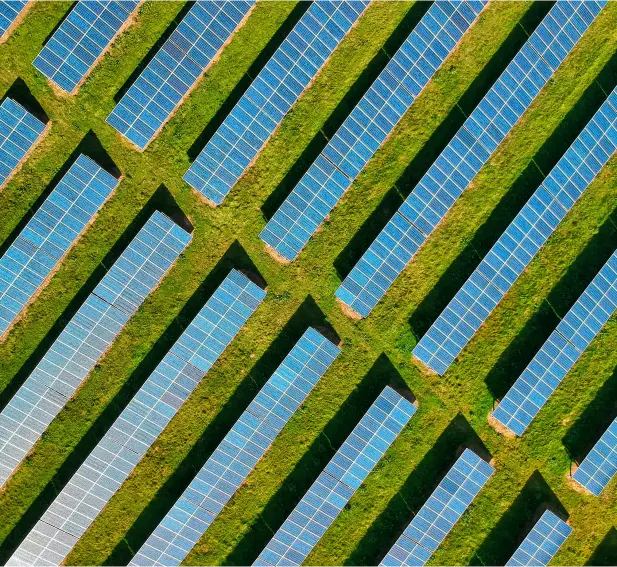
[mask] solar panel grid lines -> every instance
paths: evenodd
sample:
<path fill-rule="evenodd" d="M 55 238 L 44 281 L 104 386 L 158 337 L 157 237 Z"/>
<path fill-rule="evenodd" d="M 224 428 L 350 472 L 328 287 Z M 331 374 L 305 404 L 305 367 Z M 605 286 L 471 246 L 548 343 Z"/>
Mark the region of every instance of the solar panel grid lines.
<path fill-rule="evenodd" d="M 192 356 L 207 347 L 218 357 L 263 300 L 266 292 L 237 270 L 232 270 L 168 352 L 47 510 L 16 551 L 9 563 L 58 564 L 64 560 L 76 542 L 85 532 L 147 451 L 206 374 L 211 365 L 194 365 Z M 196 341 L 192 351 L 186 351 L 187 339 Z"/>
<path fill-rule="evenodd" d="M 268 449 L 278 434 L 297 410 L 340 352 L 340 348 L 325 338 L 313 328 L 308 328 L 278 368 L 262 388 L 175 504 L 141 548 L 130 564 L 135 565 L 179 565 L 198 541 Z"/>
<path fill-rule="evenodd" d="M 133 15 L 140 3 L 138 0 L 119 0 L 109 1 L 89 0 L 76 2 L 66 18 L 61 24 L 33 61 L 33 65 L 56 87 L 67 94 L 75 94 L 79 87 L 107 50 L 114 38 L 128 26 Z"/>
<path fill-rule="evenodd" d="M 138 149 L 143 151 L 158 134 L 175 111 L 189 94 L 250 14 L 255 1 L 220 1 L 196 2 L 109 115 L 105 121 Z"/>
<path fill-rule="evenodd" d="M 150 218 L 71 319 L 28 377 L 0 414 L 0 486 L 4 485 L 55 417 L 74 394 L 112 344 L 136 308 L 135 301 L 141 301 L 158 283 L 192 238 L 164 214 L 157 211 Z M 123 277 L 125 267 L 129 270 L 130 276 Z M 103 288 L 106 294 L 96 293 Z"/>
<path fill-rule="evenodd" d="M 34 147 L 42 138 L 47 126 L 39 120 L 14 100 L 7 97 L 0 106 L 0 188 L 2 188 L 17 171 Z"/>
<path fill-rule="evenodd" d="M 495 83 L 406 199 L 392 219 L 369 248 L 336 291 L 337 298 L 358 317 L 368 316 L 422 244 L 430 235 L 526 110 L 583 33 L 603 7 L 604 2 L 564 2 L 556 3 Z M 394 225 L 406 224 L 404 233 Z M 396 235 L 393 240 L 388 233 Z"/>
<path fill-rule="evenodd" d="M 562 320 L 493 412 L 491 417 L 520 437 L 548 399 L 577 361 L 590 343 L 617 309 L 617 253 L 615 251 Z M 584 472 L 580 472 L 579 478 L 584 478 Z"/>
<path fill-rule="evenodd" d="M 8 38 L 12 31 L 19 23 L 26 12 L 26 8 L 28 5 L 28 0 L 2 0 L 0 3 L 0 44 Z"/>
<path fill-rule="evenodd" d="M 386 555 L 380 564 L 382 566 L 418 566 L 425 565 L 467 509 L 494 472 L 494 467 L 469 449 L 465 449 L 441 482 Z"/>
<path fill-rule="evenodd" d="M 380 394 L 295 508 L 259 556 L 253 565 L 301 565 L 318 542 L 397 437 L 416 411 L 416 406 L 388 385 Z"/>
<path fill-rule="evenodd" d="M 302 94 L 310 85 L 341 41 L 347 34 L 369 4 L 367 0 L 329 1 L 312 3 L 258 75 L 182 178 L 209 203 L 214 206 L 220 205 L 231 189 L 254 161 L 267 141 Z"/>
<path fill-rule="evenodd" d="M 565 522 L 549 510 L 546 510 L 507 563 L 506 567 L 543 566 L 547 566 L 567 538 L 572 533 L 572 528 Z"/>
<path fill-rule="evenodd" d="M 94 219 L 97 213 L 119 184 L 118 180 L 85 155 L 80 155 L 59 182 L 0 259 L 0 337 L 5 336 L 22 311 L 36 296 L 53 274 L 71 247 Z"/>
<path fill-rule="evenodd" d="M 613 91 L 591 120 L 495 244 L 470 277 L 414 349 L 414 357 L 439 374 L 443 374 L 494 309 L 554 231 L 570 209 L 608 161 L 617 148 L 617 92 Z"/>
<path fill-rule="evenodd" d="M 260 236 L 269 250 L 284 261 L 293 261 L 375 153 L 390 135 L 402 117 L 448 56 L 455 48 L 485 6 L 486 2 L 438 2 L 433 4 L 383 70 L 281 206 L 267 223 Z"/>

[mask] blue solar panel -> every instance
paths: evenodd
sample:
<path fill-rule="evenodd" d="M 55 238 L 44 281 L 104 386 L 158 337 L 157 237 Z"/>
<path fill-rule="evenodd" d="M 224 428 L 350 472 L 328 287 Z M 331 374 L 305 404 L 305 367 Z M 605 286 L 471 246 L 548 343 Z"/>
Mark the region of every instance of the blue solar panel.
<path fill-rule="evenodd" d="M 4 40 L 9 34 L 11 29 L 14 25 L 28 3 L 27 0 L 9 0 L 7 1 L 0 1 L 0 42 Z"/>
<path fill-rule="evenodd" d="M 209 527 L 249 474 L 337 356 L 341 350 L 310 327 L 257 395 L 220 444 L 182 495 L 141 548 L 129 565 L 179 565 Z"/>
<path fill-rule="evenodd" d="M 414 349 L 413 354 L 436 373 L 443 374 L 488 317 L 497 304 L 505 295 L 617 148 L 617 89 L 611 94 L 595 115 L 498 240 L 470 277 Z"/>
<path fill-rule="evenodd" d="M 573 474 L 574 480 L 598 497 L 614 476 L 617 471 L 617 419 L 615 419 L 601 437 Z"/>
<path fill-rule="evenodd" d="M 571 527 L 547 509 L 510 559 L 505 565 L 509 567 L 538 566 L 547 566 L 572 531 Z"/>
<path fill-rule="evenodd" d="M 139 4 L 139 1 L 124 0 L 118 1 L 101 1 L 90 0 L 76 2 L 72 10 L 34 60 L 33 65 L 55 85 L 68 93 L 74 93 L 109 46 L 113 39 L 127 23 Z"/>
<path fill-rule="evenodd" d="M 401 535 L 380 564 L 384 566 L 422 566 L 427 562 L 461 517 L 493 473 L 495 468 L 468 449 L 466 449 Z"/>
<path fill-rule="evenodd" d="M 155 212 L 71 319 L 31 374 L 0 414 L 0 486 L 4 485 L 51 422 L 75 392 L 111 345 L 130 317 L 149 293 L 156 287 L 173 263 L 188 244 L 192 237 L 161 213 Z"/>
<path fill-rule="evenodd" d="M 105 201 L 115 189 L 119 181 L 85 156 L 80 155 L 0 260 L 0 336 L 6 332 L 24 308 L 41 288 L 85 228 L 92 220 Z"/>
<path fill-rule="evenodd" d="M 369 3 L 368 1 L 325 1 L 313 2 L 219 128 L 184 176 L 184 180 L 213 204 L 220 205 L 234 185 L 254 160 L 263 146 L 351 28 Z"/>
<path fill-rule="evenodd" d="M 414 414 L 417 408 L 390 387 L 386 387 L 369 409 L 308 491 L 259 556 L 253 565 L 301 565 L 306 558 L 358 489 Z"/>
<path fill-rule="evenodd" d="M 602 8 L 605 2 L 577 2 L 561 1 L 556 3 L 516 56 L 417 185 L 391 220 L 336 291 L 337 298 L 362 317 L 367 317 L 407 264 L 513 127 Z"/>
<path fill-rule="evenodd" d="M 12 99 L 6 98 L 0 106 L 0 187 L 2 187 L 15 172 L 20 164 L 31 150 L 45 129 L 45 125 Z"/>
<path fill-rule="evenodd" d="M 142 150 L 150 143 L 183 100 L 193 88 L 252 8 L 254 1 L 209 1 L 195 3 L 174 31 L 110 114 L 106 121 L 132 143 Z"/>
<path fill-rule="evenodd" d="M 260 238 L 280 256 L 292 262 L 384 141 L 472 24 L 486 3 L 482 2 L 454 2 L 444 1 L 433 4 L 333 137 L 260 234 Z"/>
<path fill-rule="evenodd" d="M 617 252 L 615 252 L 592 281 L 547 340 L 492 414 L 495 419 L 520 437 L 557 387 L 617 308 Z"/>
<path fill-rule="evenodd" d="M 11 561 L 29 564 L 60 564 L 153 443 L 201 380 L 265 297 L 265 291 L 253 283 L 242 273 L 232 270 L 113 424 L 16 551 Z"/>

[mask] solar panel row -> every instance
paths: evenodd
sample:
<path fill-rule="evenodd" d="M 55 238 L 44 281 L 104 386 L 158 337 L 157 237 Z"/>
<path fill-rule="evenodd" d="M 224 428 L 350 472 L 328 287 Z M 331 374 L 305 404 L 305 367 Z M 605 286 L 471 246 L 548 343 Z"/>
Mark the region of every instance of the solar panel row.
<path fill-rule="evenodd" d="M 475 20 L 486 2 L 434 2 L 409 36 L 359 102 L 260 234 L 260 238 L 280 256 L 289 261 L 293 261 L 391 132 Z"/>
<path fill-rule="evenodd" d="M 75 392 L 113 342 L 130 317 L 161 279 L 190 241 L 191 236 L 160 212 L 155 212 L 78 310 L 29 376 L 0 414 L 0 485 L 4 485 L 55 417 Z"/>
<path fill-rule="evenodd" d="M 617 148 L 617 89 L 611 94 L 595 115 L 491 249 L 467 281 L 415 347 L 413 353 L 421 361 L 439 374 L 443 374 L 477 331 L 539 251 Z"/>
<path fill-rule="evenodd" d="M 127 23 L 139 4 L 138 0 L 103 1 L 89 0 L 76 2 L 68 15 L 35 59 L 32 64 L 54 84 L 69 94 L 74 92 L 106 50 L 114 38 Z"/>
<path fill-rule="evenodd" d="M 27 0 L 4 0 L 0 2 L 0 42 L 4 40 L 10 33 L 11 29 L 15 24 L 27 5 Z"/>
<path fill-rule="evenodd" d="M 422 566 L 428 561 L 469 506 L 493 473 L 494 468 L 468 448 L 461 455 L 435 490 L 401 535 L 380 564 L 384 566 Z"/>
<path fill-rule="evenodd" d="M 84 155 L 80 155 L 4 254 L 0 261 L 0 336 L 6 332 L 27 304 L 41 288 L 44 283 L 79 236 L 120 182 Z"/>
<path fill-rule="evenodd" d="M 220 205 L 235 184 L 255 158 L 268 139 L 313 79 L 368 5 L 368 1 L 334 1 L 324 0 L 311 5 L 256 78 L 191 166 L 184 176 L 184 180 L 213 204 Z"/>
<path fill-rule="evenodd" d="M 58 565 L 64 560 L 74 545 L 92 523 L 201 380 L 264 298 L 265 292 L 240 272 L 232 270 L 136 394 L 18 548 L 10 561 L 17 564 Z"/>
<path fill-rule="evenodd" d="M 506 566 L 511 567 L 536 566 L 547 566 L 572 531 L 571 527 L 547 509 L 507 563 Z"/>
<path fill-rule="evenodd" d="M 15 172 L 18 167 L 40 138 L 45 128 L 44 124 L 11 98 L 6 98 L 0 106 L 0 188 L 4 185 Z"/>
<path fill-rule="evenodd" d="M 254 565 L 266 566 L 283 565 L 301 565 L 325 533 L 414 414 L 417 408 L 390 387 L 386 387 L 378 397 L 328 464 L 259 556 Z"/>
<path fill-rule="evenodd" d="M 367 317 L 401 272 L 513 127 L 600 11 L 605 2 L 577 2 L 564 1 L 556 3 L 509 65 L 421 180 L 336 291 L 337 298 L 362 317 Z"/>
<path fill-rule="evenodd" d="M 254 1 L 209 1 L 195 3 L 168 39 L 142 72 L 107 118 L 107 122 L 142 151 L 149 144 L 197 82 L 252 8 Z"/>
<path fill-rule="evenodd" d="M 491 416 L 520 437 L 557 387 L 617 308 L 617 251 L 610 258 L 562 320 L 494 411 Z"/>
<path fill-rule="evenodd" d="M 132 560 L 131 565 L 179 565 L 209 527 L 227 503 L 245 480 L 285 425 L 294 414 L 341 350 L 313 329 L 309 328 L 260 391 L 217 448 L 181 496 Z"/>

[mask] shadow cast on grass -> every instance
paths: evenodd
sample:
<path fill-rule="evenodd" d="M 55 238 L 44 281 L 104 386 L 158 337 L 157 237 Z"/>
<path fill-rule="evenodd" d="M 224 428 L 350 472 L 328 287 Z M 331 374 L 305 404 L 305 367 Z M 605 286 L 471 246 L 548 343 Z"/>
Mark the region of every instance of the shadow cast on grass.
<path fill-rule="evenodd" d="M 550 510 L 565 521 L 569 515 L 557 497 L 539 472 L 535 471 L 530 477 L 517 497 L 473 555 L 469 565 L 504 565 L 511 557 L 546 509 Z"/>
<path fill-rule="evenodd" d="M 7 98 L 11 98 L 20 104 L 28 111 L 46 125 L 49 121 L 49 117 L 38 101 L 31 92 L 28 86 L 22 79 L 18 77 L 0 100 L 0 105 Z"/>
<path fill-rule="evenodd" d="M 533 31 L 551 7 L 550 3 L 536 2 L 529 9 L 504 41 L 491 59 L 484 67 L 452 109 L 412 160 L 395 184 L 396 189 L 392 189 L 377 207 L 334 261 L 334 266 L 340 278 L 344 279 L 385 226 L 392 216 L 392 193 L 398 193 L 402 199 L 406 198 L 445 148 L 464 122 L 467 117 L 482 99 L 528 38 L 527 31 Z"/>
<path fill-rule="evenodd" d="M 617 530 L 612 526 L 602 541 L 585 564 L 589 566 L 610 566 L 617 565 Z"/>
<path fill-rule="evenodd" d="M 345 563 L 345 565 L 377 565 L 401 534 L 449 470 L 465 448 L 469 448 L 488 461 L 490 460 L 490 455 L 481 440 L 462 414 L 458 414 L 449 424 L 431 448 L 409 476 L 397 494 L 391 499 L 386 508 L 373 523 Z"/>
<path fill-rule="evenodd" d="M 187 456 L 144 509 L 122 540 L 105 561 L 105 565 L 123 565 L 127 564 L 177 500 L 260 389 L 274 372 L 308 327 L 313 326 L 325 334 L 337 339 L 337 335 L 312 297 L 308 296 L 294 314 L 266 351 L 243 380 L 206 429 Z M 226 275 L 230 268 L 227 264 L 223 271 Z"/>
<path fill-rule="evenodd" d="M 249 565 L 253 562 L 297 504 L 373 402 L 381 392 L 385 386 L 389 385 L 413 398 L 401 376 L 387 357 L 382 353 L 357 387 L 350 395 L 309 448 L 269 501 L 257 519 L 224 561 L 224 565 Z"/>

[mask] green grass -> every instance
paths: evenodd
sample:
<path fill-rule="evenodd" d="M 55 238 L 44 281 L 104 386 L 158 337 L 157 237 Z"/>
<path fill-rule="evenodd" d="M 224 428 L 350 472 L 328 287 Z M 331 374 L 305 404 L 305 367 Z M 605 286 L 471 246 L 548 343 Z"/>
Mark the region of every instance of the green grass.
<path fill-rule="evenodd" d="M 384 215 L 384 205 L 398 200 L 460 121 L 489 78 L 504 65 L 504 54 L 513 50 L 541 7 L 514 2 L 491 5 L 409 112 L 296 262 L 282 267 L 266 254 L 258 235 L 265 222 L 261 208 L 270 195 L 288 186 L 297 160 L 307 160 L 350 103 L 349 97 L 368 80 L 365 68 L 379 67 L 389 35 L 415 18 L 411 3 L 377 3 L 370 8 L 281 126 L 256 163 L 217 210 L 206 206 L 180 179 L 189 164 L 187 153 L 293 10 L 294 3 L 260 3 L 217 62 L 143 155 L 128 147 L 104 121 L 114 104 L 113 98 L 181 8 L 181 3 L 147 3 L 75 97 L 57 97 L 30 63 L 70 3 L 38 3 L 0 51 L 2 93 L 21 77 L 52 121 L 51 132 L 0 196 L 0 241 L 8 237 L 91 129 L 125 177 L 119 189 L 0 348 L 0 389 L 5 400 L 76 307 L 83 292 L 131 234 L 153 206 L 179 206 L 195 226 L 193 242 L 154 294 L 148 299 L 0 495 L 0 556 L 5 560 L 152 369 L 231 265 L 254 265 L 268 283 L 268 297 L 68 557 L 68 564 L 119 564 L 129 559 L 308 324 L 329 323 L 342 339 L 343 352 L 187 560 L 188 564 L 245 564 L 252 561 L 384 384 L 404 380 L 418 398 L 420 410 L 308 559 L 309 564 L 373 564 L 423 502 L 462 444 L 488 448 L 498 471 L 431 561 L 435 564 L 493 564 L 500 561 L 540 502 L 560 502 L 570 515 L 574 532 L 557 556 L 555 564 L 614 563 L 615 486 L 598 498 L 578 494 L 566 484 L 570 452 L 578 453 L 606 424 L 617 388 L 614 357 L 617 323 L 611 321 L 521 439 L 503 439 L 486 424 L 495 389 L 507 387 L 557 313 L 562 315 L 614 245 L 614 160 L 594 183 L 443 379 L 427 374 L 410 360 L 415 334 L 434 319 L 541 178 L 600 101 L 602 91 L 616 86 L 617 7 L 609 4 L 531 108 L 370 317 L 357 323 L 343 316 L 333 297 L 341 278 L 336 267 L 347 266 L 365 238 Z M 91 135 L 83 145 L 95 146 Z"/>

